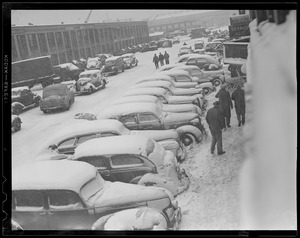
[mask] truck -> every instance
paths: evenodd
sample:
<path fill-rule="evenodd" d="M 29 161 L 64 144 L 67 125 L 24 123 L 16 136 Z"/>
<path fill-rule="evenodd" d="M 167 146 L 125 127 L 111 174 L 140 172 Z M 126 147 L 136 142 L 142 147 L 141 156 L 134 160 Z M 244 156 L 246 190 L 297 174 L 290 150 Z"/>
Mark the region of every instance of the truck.
<path fill-rule="evenodd" d="M 30 88 L 37 84 L 41 84 L 44 88 L 45 87 L 55 82 L 53 69 L 51 59 L 51 55 L 45 56 L 18 61 L 12 63 L 12 87 L 20 87 L 27 86 Z"/>
<path fill-rule="evenodd" d="M 207 35 L 206 28 L 202 27 L 200 28 L 195 28 L 190 31 L 190 35 L 191 39 L 199 38 L 203 37 L 207 37 Z"/>

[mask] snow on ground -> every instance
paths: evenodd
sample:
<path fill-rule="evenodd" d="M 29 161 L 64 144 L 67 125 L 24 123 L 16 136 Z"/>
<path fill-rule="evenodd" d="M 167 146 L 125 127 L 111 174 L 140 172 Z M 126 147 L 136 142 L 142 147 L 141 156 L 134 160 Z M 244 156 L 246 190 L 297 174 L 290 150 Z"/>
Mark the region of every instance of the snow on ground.
<path fill-rule="evenodd" d="M 242 149 L 242 127 L 238 127 L 234 108 L 232 111 L 231 124 L 233 126 L 223 133 L 223 148 L 226 152 L 223 156 L 210 155 L 210 149 L 211 137 L 204 116 L 203 123 L 207 129 L 208 135 L 201 144 L 196 145 L 195 148 L 188 152 L 188 157 L 185 162 L 181 165 L 189 175 L 191 183 L 189 189 L 176 197 L 182 209 L 183 213 L 182 221 L 179 227 L 180 230 L 204 230 L 239 229 L 239 203 L 238 184 L 239 186 L 238 173 L 243 162 Z M 170 56 L 170 63 L 173 63 L 177 58 L 179 49 L 183 44 L 184 40 L 191 46 L 196 39 L 191 40 L 187 37 L 182 37 L 180 44 L 175 44 L 172 48 L 168 48 L 142 53 L 135 53 L 139 62 L 138 66 L 112 77 L 108 77 L 109 81 L 108 87 L 91 95 L 76 96 L 75 102 L 71 107 L 69 111 L 56 112 L 47 114 L 43 114 L 39 108 L 35 108 L 21 114 L 20 116 L 23 122 L 21 131 L 12 134 L 12 162 L 13 168 L 28 161 L 32 161 L 41 144 L 47 140 L 49 136 L 58 131 L 75 120 L 73 116 L 77 113 L 86 112 L 92 113 L 97 115 L 114 100 L 122 96 L 130 86 L 131 86 L 141 77 L 153 75 L 156 71 L 152 60 L 154 53 L 164 52 L 167 51 Z M 215 100 L 213 93 L 208 96 L 208 110 Z M 35 87 L 36 92 L 41 95 L 41 88 Z"/>

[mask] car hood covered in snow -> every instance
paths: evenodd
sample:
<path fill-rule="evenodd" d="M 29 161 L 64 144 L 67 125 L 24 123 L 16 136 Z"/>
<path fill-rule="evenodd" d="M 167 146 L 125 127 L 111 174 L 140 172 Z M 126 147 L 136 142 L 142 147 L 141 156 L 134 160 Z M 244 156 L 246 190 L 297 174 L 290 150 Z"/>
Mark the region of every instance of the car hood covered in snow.
<path fill-rule="evenodd" d="M 173 104 L 191 103 L 196 100 L 197 100 L 197 97 L 195 96 L 170 96 L 168 99 L 168 103 Z"/>
<path fill-rule="evenodd" d="M 186 112 L 201 113 L 201 109 L 195 105 L 193 105 L 188 103 L 186 104 L 178 104 L 180 105 L 172 104 L 163 104 L 162 107 L 163 111 L 170 112 L 179 112 L 177 113 Z"/>
<path fill-rule="evenodd" d="M 169 124 L 185 122 L 190 121 L 198 117 L 199 116 L 195 113 L 167 113 L 166 117 L 163 118 L 164 122 L 165 123 Z"/>
<path fill-rule="evenodd" d="M 200 94 L 202 93 L 202 89 L 200 88 L 196 89 L 198 88 L 177 88 L 173 89 L 174 96 L 175 95 L 189 95 Z"/>

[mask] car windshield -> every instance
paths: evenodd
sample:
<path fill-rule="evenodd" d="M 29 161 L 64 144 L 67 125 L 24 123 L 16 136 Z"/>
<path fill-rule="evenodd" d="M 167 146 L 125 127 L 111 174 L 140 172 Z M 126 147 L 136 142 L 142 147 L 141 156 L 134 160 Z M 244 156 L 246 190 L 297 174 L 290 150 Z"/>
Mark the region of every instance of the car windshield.
<path fill-rule="evenodd" d="M 61 96 L 65 96 L 66 94 L 65 88 L 63 87 L 51 87 L 49 88 L 45 88 L 43 91 L 43 98 L 46 98 L 50 96 L 56 95 Z"/>
<path fill-rule="evenodd" d="M 97 172 L 97 176 L 96 176 L 88 182 L 81 188 L 80 193 L 85 202 L 89 201 L 95 195 L 104 188 L 105 182 L 103 178 Z"/>

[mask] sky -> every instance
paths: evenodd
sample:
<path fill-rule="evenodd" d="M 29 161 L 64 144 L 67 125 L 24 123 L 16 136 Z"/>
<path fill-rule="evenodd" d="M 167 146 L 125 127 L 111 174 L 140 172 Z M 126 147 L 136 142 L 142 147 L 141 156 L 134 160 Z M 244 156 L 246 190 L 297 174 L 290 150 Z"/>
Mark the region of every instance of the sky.
<path fill-rule="evenodd" d="M 38 25 L 61 24 L 62 21 L 65 24 L 69 24 L 84 23 L 89 14 L 90 10 L 13 10 L 11 13 L 11 23 L 19 26 L 31 24 Z M 89 19 L 89 23 L 100 23 L 107 20 L 111 21 L 115 21 L 118 19 L 121 21 L 130 20 L 146 20 L 152 18 L 154 18 L 159 15 L 160 16 L 168 14 L 187 12 L 186 10 L 149 10 L 93 10 Z M 207 12 L 212 10 L 200 10 L 203 12 Z M 193 12 L 190 9 L 189 12 Z"/>

